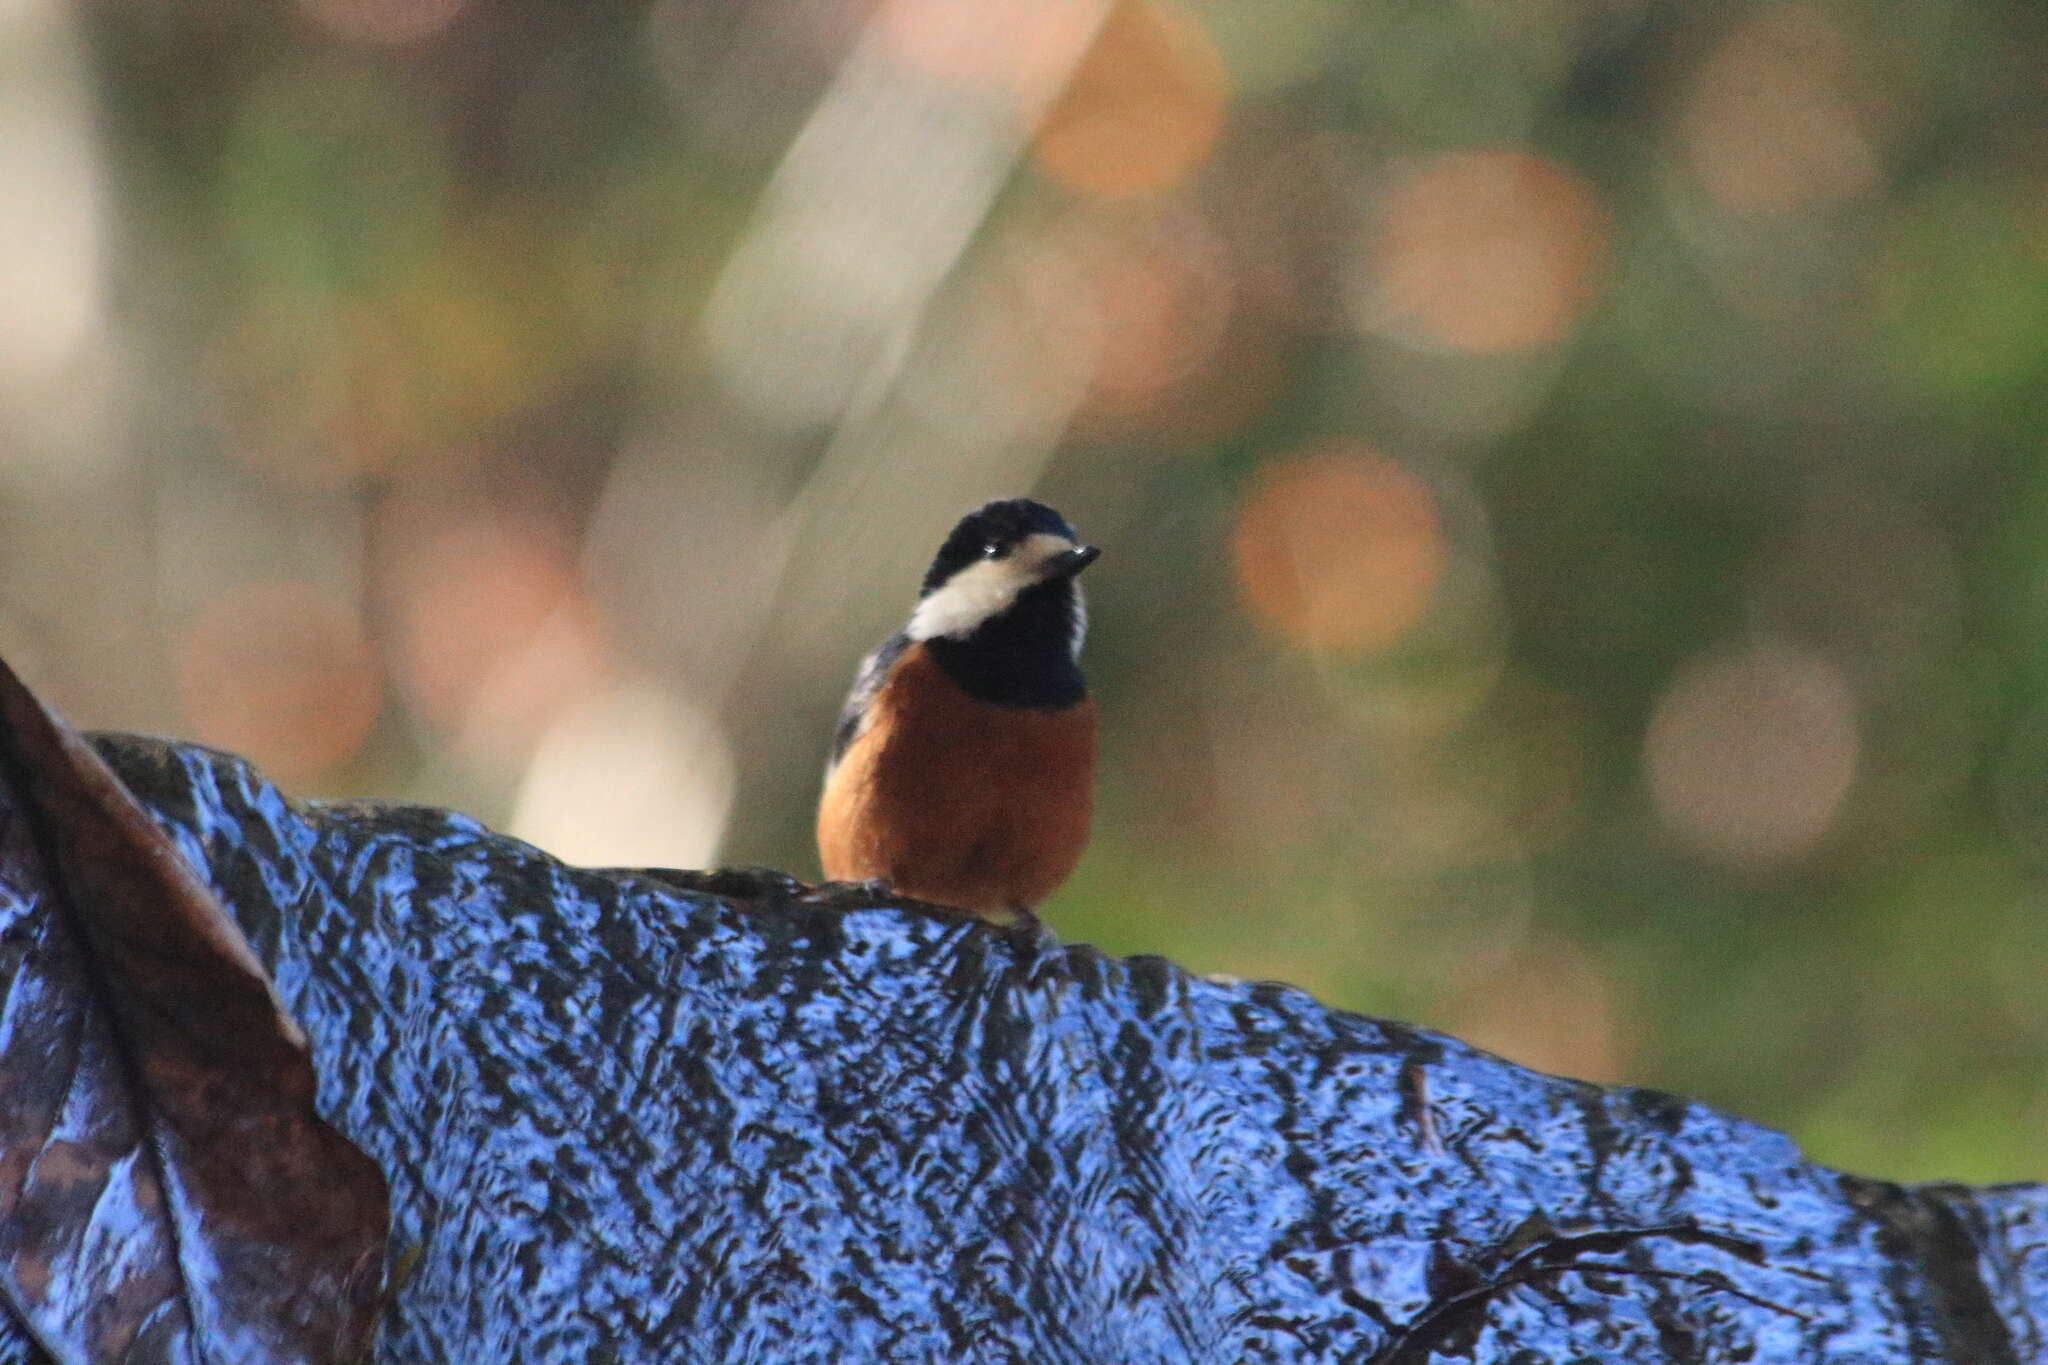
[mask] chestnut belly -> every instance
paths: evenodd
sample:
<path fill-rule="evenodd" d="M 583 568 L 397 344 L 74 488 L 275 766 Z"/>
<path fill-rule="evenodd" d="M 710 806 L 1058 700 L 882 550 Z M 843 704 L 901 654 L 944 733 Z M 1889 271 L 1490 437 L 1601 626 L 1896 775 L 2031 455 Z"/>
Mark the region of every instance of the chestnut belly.
<path fill-rule="evenodd" d="M 868 723 L 830 773 L 819 809 L 818 840 L 825 876 L 833 880 L 881 879 L 906 896 L 988 914 L 1035 906 L 1067 879 L 1086 844 L 1091 813 L 1095 718 L 1091 700 L 1058 710 L 996 706 L 969 698 L 914 645 L 899 658 L 870 705 Z"/>

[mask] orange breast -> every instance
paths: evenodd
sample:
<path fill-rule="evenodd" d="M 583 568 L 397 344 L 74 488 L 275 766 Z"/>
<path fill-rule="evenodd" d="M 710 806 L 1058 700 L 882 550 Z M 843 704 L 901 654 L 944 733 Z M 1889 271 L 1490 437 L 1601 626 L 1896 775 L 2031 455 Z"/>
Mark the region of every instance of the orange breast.
<path fill-rule="evenodd" d="M 825 875 L 832 880 L 882 879 L 905 895 L 981 913 L 1035 907 L 1070 875 L 1087 841 L 1091 807 L 1096 718 L 1091 700 L 1060 710 L 1000 707 L 970 699 L 913 643 L 897 660 L 871 705 L 869 721 L 829 775 L 818 812 L 817 838 Z"/>

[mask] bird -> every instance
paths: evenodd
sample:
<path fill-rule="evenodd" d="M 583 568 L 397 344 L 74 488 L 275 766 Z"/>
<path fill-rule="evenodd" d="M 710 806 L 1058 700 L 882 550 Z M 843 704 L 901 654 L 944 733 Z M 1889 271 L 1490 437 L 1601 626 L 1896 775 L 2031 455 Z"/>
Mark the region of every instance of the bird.
<path fill-rule="evenodd" d="M 1089 619 L 1077 576 L 1099 557 L 1057 511 L 1028 497 L 991 501 L 960 518 L 933 558 L 906 624 L 863 659 L 839 719 L 817 813 L 816 834 L 820 861 L 828 881 L 869 883 L 906 898 L 951 907 L 1000 922 L 1019 914 L 1027 919 L 1072 873 L 1089 838 L 1097 716 L 1078 662 Z"/>

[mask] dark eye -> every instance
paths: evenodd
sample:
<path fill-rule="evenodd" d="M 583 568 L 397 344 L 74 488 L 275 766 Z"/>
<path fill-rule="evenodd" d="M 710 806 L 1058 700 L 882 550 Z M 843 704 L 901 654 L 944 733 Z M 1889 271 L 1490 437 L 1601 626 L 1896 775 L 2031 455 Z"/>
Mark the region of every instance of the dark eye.
<path fill-rule="evenodd" d="M 982 557 L 992 559 L 1000 557 L 1002 550 L 1002 544 L 992 541 L 984 544 L 981 551 Z"/>

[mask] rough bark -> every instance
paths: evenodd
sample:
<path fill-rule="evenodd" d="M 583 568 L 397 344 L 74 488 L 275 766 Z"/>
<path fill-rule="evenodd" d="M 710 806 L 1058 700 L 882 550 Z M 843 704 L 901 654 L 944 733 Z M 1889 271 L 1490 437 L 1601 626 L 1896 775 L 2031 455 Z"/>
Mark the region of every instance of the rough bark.
<path fill-rule="evenodd" d="M 240 926 L 310 1041 L 320 1114 L 378 1162 L 390 1182 L 393 1286 L 377 1361 L 914 1362 L 1737 1362 L 2021 1362 L 2048 1359 L 2048 1189 L 1899 1187 L 1814 1167 L 1783 1136 L 1663 1093 L 1595 1086 L 1532 1073 L 1437 1034 L 1330 1010 L 1288 986 L 1196 978 L 1157 958 L 1123 958 L 922 908 L 815 899 L 776 875 L 577 870 L 443 810 L 361 804 L 295 805 L 238 759 L 188 746 L 108 734 L 94 744 Z M 0 1363 L 37 1358 L 17 1325 L 0 1321 Z"/>

